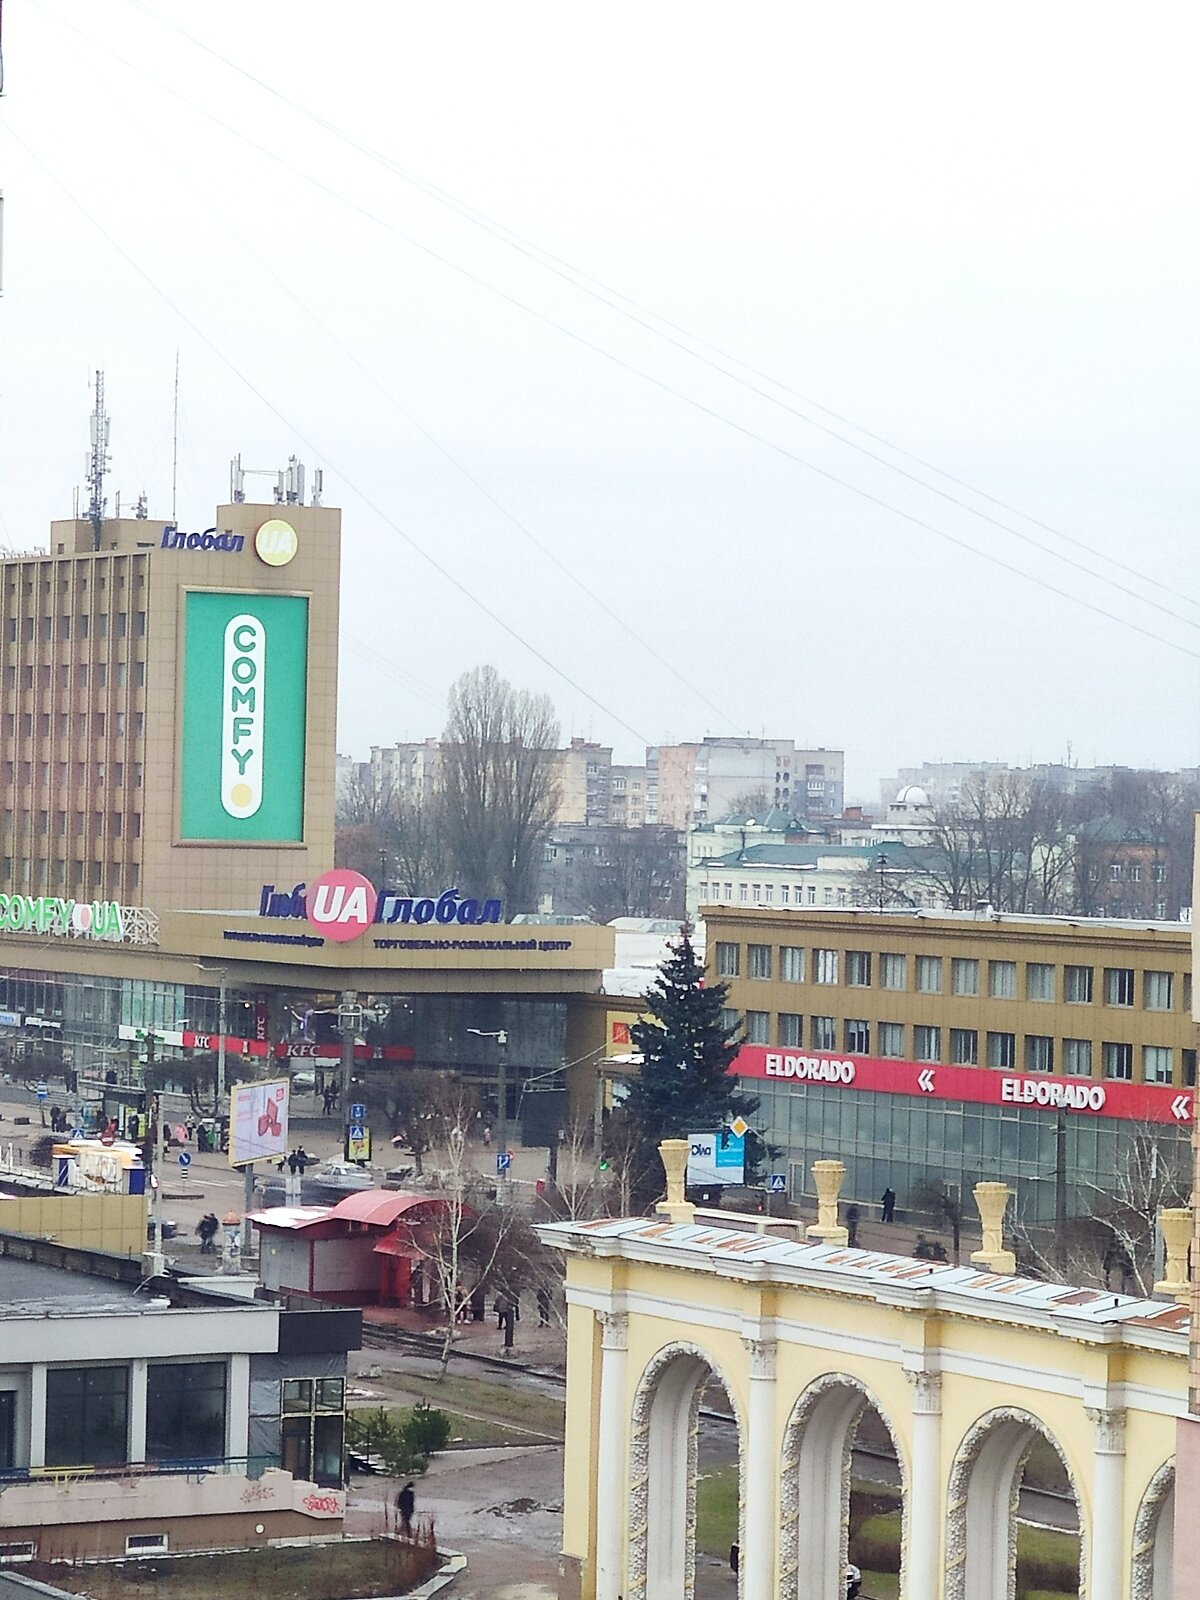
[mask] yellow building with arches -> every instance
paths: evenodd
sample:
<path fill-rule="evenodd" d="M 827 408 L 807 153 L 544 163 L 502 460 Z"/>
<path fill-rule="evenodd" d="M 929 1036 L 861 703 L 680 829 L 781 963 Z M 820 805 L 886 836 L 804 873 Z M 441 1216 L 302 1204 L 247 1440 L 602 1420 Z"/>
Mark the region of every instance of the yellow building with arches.
<path fill-rule="evenodd" d="M 663 1217 L 548 1224 L 540 1235 L 566 1253 L 568 1318 L 566 1459 L 562 1596 L 567 1600 L 691 1600 L 694 1591 L 697 1417 L 702 1391 L 714 1375 L 723 1384 L 736 1419 L 739 1466 L 739 1600 L 841 1600 L 846 1559 L 851 1458 L 859 1418 L 870 1404 L 890 1431 L 899 1468 L 902 1506 L 901 1600 L 1013 1600 L 1017 1495 L 1025 1459 L 1037 1440 L 1046 1439 L 1058 1454 L 1078 1511 L 1081 1594 L 1092 1600 L 1171 1600 L 1176 1420 L 1187 1405 L 1188 1313 L 1172 1302 L 1131 1298 L 827 1243 L 802 1243 L 757 1232 L 696 1224 L 688 1206 L 669 1205 Z"/>

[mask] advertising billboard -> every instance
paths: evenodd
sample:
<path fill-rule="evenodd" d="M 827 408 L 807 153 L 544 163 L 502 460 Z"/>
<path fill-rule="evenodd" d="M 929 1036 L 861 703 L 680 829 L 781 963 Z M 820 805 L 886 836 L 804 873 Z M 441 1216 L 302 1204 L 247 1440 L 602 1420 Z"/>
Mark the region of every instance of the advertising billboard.
<path fill-rule="evenodd" d="M 305 596 L 191 591 L 185 597 L 182 681 L 180 838 L 184 840 L 298 842 L 303 840 L 309 602 Z"/>
<path fill-rule="evenodd" d="M 229 1149 L 229 1165 L 240 1166 L 259 1160 L 278 1159 L 288 1152 L 288 1079 L 236 1084 L 231 1090 Z"/>
<path fill-rule="evenodd" d="M 702 1188 L 743 1184 L 744 1178 L 745 1138 L 734 1134 L 726 1128 L 716 1132 L 690 1134 L 686 1181 L 688 1187 Z"/>

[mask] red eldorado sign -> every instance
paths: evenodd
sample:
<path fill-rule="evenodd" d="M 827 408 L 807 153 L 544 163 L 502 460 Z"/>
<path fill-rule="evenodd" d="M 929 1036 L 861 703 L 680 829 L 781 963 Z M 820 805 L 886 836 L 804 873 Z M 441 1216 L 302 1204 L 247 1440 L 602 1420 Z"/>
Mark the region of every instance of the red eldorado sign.
<path fill-rule="evenodd" d="M 1016 1073 L 992 1068 L 932 1065 L 908 1061 L 743 1045 L 730 1070 L 740 1077 L 791 1083 L 812 1083 L 841 1090 L 904 1094 L 923 1098 L 990 1104 L 1181 1125 L 1192 1122 L 1193 1091 L 1166 1087 L 1103 1080 Z"/>

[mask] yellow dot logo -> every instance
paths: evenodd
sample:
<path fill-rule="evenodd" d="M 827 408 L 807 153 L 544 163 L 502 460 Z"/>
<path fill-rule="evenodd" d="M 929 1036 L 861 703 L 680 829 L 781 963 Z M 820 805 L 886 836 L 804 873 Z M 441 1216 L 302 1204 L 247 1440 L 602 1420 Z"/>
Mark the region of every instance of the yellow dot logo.
<path fill-rule="evenodd" d="M 229 798 L 232 805 L 240 809 L 248 807 L 253 797 L 253 792 L 249 784 L 243 783 L 237 783 L 231 787 Z"/>
<path fill-rule="evenodd" d="M 260 526 L 255 535 L 254 544 L 256 555 L 267 565 L 278 567 L 288 564 L 296 555 L 298 547 L 298 538 L 293 526 L 281 519 L 271 519 Z"/>

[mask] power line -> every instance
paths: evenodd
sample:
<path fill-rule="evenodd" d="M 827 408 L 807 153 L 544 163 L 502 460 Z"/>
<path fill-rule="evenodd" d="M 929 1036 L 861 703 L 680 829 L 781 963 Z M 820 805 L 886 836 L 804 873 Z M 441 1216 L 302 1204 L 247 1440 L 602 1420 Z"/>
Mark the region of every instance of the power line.
<path fill-rule="evenodd" d="M 905 511 L 878 495 L 813 462 L 746 425 L 740 423 L 640 368 L 552 317 L 544 313 L 451 259 L 345 195 L 323 183 L 311 174 L 225 122 L 205 107 L 197 104 L 170 86 L 162 83 L 70 24 L 64 24 L 96 47 L 102 49 L 129 69 L 157 84 L 163 92 L 169 94 L 293 174 L 305 180 L 320 191 L 381 227 L 423 254 L 568 338 L 627 372 L 747 438 L 752 440 L 803 467 L 817 476 L 902 519 L 910 524 L 943 540 L 1057 596 L 1194 659 L 1200 660 L 1200 654 L 1102 606 L 1010 562 L 988 550 L 982 549 L 910 512 Z M 82 205 L 48 169 L 42 168 L 103 235 L 189 325 L 208 343 L 207 338 L 184 315 L 134 260 L 125 253 Z M 238 370 L 213 344 L 214 351 L 280 420 L 288 421 Z M 1103 582 L 1113 582 L 1043 546 L 1036 545 L 1043 553 L 1060 560 Z M 399 526 L 375 507 L 363 491 L 355 490 L 366 504 L 399 532 Z M 1114 585 L 1137 603 L 1156 605 L 1120 585 Z M 573 687 L 578 687 L 558 669 L 547 662 L 555 672 Z M 1188 626 L 1200 626 L 1173 613 L 1168 613 Z M 540 659 L 544 659 L 527 641 L 521 640 Z M 521 638 L 506 624 L 501 624 L 516 637 Z M 452 580 L 465 593 L 469 592 L 456 580 Z M 437 566 L 432 557 L 426 554 L 426 560 Z M 628 724 L 617 718 L 621 726 L 628 728 Z M 306 437 L 295 429 L 298 438 Z M 580 690 L 596 704 L 593 697 Z M 475 601 L 484 609 L 483 602 Z"/>
<path fill-rule="evenodd" d="M 649 746 L 651 741 L 582 686 L 524 636 L 419 543 L 401 524 L 381 508 L 233 362 L 230 358 L 127 251 L 17 133 L 7 124 L 4 131 L 78 210 L 92 226 L 178 317 L 270 413 L 318 456 L 328 461 L 348 488 L 388 527 L 447 582 L 568 686 L 641 743 Z"/>
<path fill-rule="evenodd" d="M 975 486 L 788 386 L 537 244 L 438 185 L 408 169 L 211 46 L 172 19 L 161 16 L 141 0 L 128 0 L 129 4 L 301 116 L 463 218 L 646 331 L 803 422 L 889 470 L 1015 538 L 1189 627 L 1200 627 L 1200 623 L 1131 590 L 938 487 L 785 402 L 701 353 L 704 349 L 828 417 L 945 480 L 1138 580 L 1199 608 L 1199 600 Z"/>

